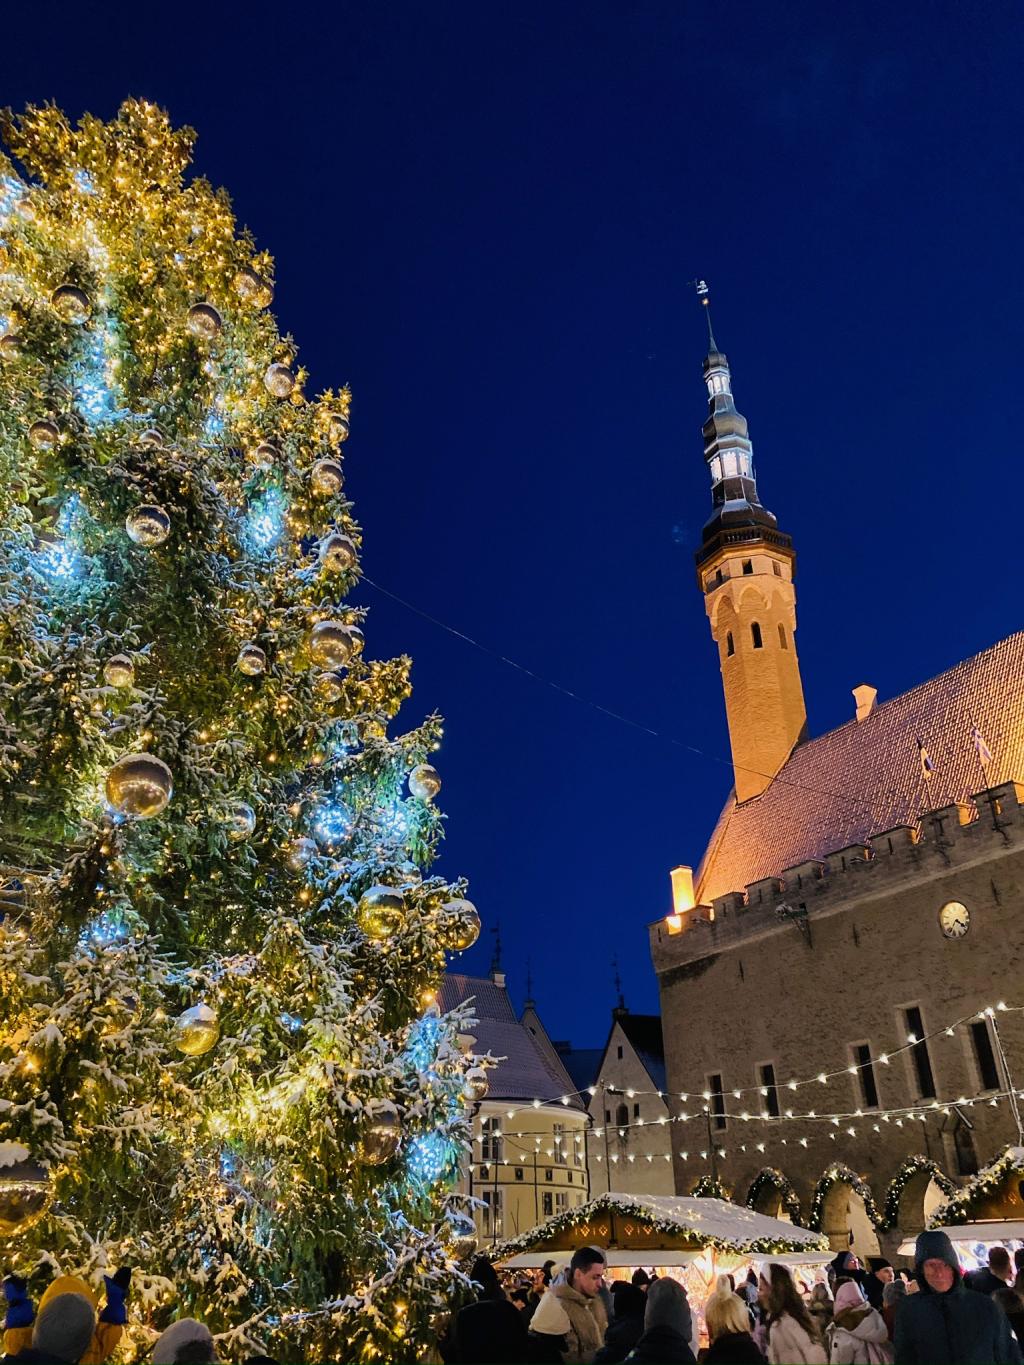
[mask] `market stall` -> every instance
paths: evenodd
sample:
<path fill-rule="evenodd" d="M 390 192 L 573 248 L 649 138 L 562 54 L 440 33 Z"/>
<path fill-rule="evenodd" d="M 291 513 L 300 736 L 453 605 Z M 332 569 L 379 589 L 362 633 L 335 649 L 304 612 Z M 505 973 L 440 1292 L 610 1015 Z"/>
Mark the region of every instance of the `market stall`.
<path fill-rule="evenodd" d="M 606 1194 L 554 1217 L 515 1238 L 487 1249 L 486 1254 L 501 1271 L 529 1270 L 552 1259 L 563 1265 L 577 1247 L 592 1245 L 606 1252 L 609 1279 L 629 1279 L 639 1267 L 653 1275 L 674 1277 L 683 1284 L 703 1326 L 702 1309 L 720 1273 L 731 1273 L 740 1281 L 750 1268 L 758 1269 L 767 1259 L 788 1263 L 797 1279 L 809 1286 L 825 1275 L 824 1268 L 833 1257 L 826 1239 L 819 1234 L 720 1199 L 695 1197 Z"/>
<path fill-rule="evenodd" d="M 1012 1256 L 1017 1249 L 1024 1248 L 1024 1219 L 990 1219 L 974 1222 L 941 1226 L 935 1229 L 946 1233 L 952 1242 L 961 1266 L 966 1272 L 986 1266 L 989 1248 L 1002 1245 Z M 897 1254 L 914 1259 L 916 1238 L 909 1238 L 900 1245 Z"/>
<path fill-rule="evenodd" d="M 1011 1253 L 1024 1246 L 1024 1147 L 1009 1146 L 936 1209 L 929 1221 L 929 1227 L 946 1233 L 952 1241 L 961 1265 L 965 1272 L 986 1265 L 989 1248 L 1003 1246 Z M 899 1246 L 899 1255 L 914 1257 L 915 1239 L 909 1238 Z"/>

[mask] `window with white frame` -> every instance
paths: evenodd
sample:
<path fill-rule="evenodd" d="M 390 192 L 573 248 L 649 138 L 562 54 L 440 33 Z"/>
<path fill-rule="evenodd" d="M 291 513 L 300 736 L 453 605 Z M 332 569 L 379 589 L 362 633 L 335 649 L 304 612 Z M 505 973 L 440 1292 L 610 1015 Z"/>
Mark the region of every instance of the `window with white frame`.
<path fill-rule="evenodd" d="M 502 1235 L 503 1229 L 503 1190 L 494 1188 L 482 1192 L 483 1205 L 482 1214 L 483 1232 L 485 1236 L 497 1237 Z"/>
<path fill-rule="evenodd" d="M 564 1213 L 567 1209 L 569 1196 L 568 1191 L 557 1191 L 555 1194 L 555 1213 L 558 1214 Z"/>
<path fill-rule="evenodd" d="M 503 1150 L 500 1121 L 499 1116 L 490 1116 L 483 1119 L 481 1123 L 481 1161 L 489 1163 L 498 1163 L 502 1160 Z"/>
<path fill-rule="evenodd" d="M 554 1147 L 554 1155 L 556 1163 L 563 1166 L 567 1163 L 566 1140 L 565 1135 L 566 1129 L 564 1124 L 556 1123 L 553 1125 Z"/>

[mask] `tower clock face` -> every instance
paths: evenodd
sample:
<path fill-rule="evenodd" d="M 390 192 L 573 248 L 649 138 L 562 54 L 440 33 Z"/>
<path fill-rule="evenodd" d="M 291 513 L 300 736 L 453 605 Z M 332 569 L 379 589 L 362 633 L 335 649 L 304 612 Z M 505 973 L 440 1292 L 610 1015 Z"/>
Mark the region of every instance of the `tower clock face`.
<path fill-rule="evenodd" d="M 939 922 L 941 930 L 944 936 L 950 939 L 961 939 L 966 935 L 970 927 L 970 913 L 966 906 L 959 902 L 952 901 L 944 905 L 939 913 Z"/>

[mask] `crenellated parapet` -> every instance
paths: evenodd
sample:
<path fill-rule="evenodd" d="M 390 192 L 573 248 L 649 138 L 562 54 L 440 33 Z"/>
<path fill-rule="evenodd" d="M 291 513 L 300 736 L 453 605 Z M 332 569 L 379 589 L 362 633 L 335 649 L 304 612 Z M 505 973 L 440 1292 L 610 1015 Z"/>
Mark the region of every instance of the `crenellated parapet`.
<path fill-rule="evenodd" d="M 1010 781 L 973 795 L 970 799 L 923 813 L 917 825 L 901 825 L 871 834 L 866 844 L 851 845 L 778 871 L 776 875 L 721 895 L 710 902 L 656 921 L 650 927 L 652 957 L 657 972 L 707 958 L 754 939 L 791 931 L 796 923 L 811 943 L 815 922 L 866 901 L 893 896 L 894 891 L 1004 855 L 1010 845 L 1024 846 L 1024 781 Z"/>

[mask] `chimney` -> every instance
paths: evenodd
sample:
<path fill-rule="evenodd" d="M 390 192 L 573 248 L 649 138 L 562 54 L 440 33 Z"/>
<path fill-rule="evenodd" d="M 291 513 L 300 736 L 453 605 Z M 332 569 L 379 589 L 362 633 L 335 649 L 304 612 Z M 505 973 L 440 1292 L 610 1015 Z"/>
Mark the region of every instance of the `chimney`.
<path fill-rule="evenodd" d="M 867 719 L 873 712 L 877 697 L 877 689 L 867 684 L 861 684 L 851 689 L 856 705 L 856 719 L 858 723 Z"/>
<path fill-rule="evenodd" d="M 694 904 L 693 870 L 690 866 L 681 865 L 671 870 L 670 874 L 672 887 L 673 905 L 673 914 L 679 915 L 692 908 Z"/>

